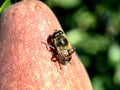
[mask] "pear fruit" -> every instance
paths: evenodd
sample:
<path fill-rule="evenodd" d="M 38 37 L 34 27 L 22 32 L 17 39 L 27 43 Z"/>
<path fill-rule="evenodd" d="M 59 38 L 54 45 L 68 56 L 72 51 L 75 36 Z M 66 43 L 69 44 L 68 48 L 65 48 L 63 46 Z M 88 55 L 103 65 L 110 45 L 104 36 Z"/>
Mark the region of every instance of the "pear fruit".
<path fill-rule="evenodd" d="M 54 33 L 54 30 L 62 30 L 62 29 L 57 19 L 53 13 L 50 9 L 48 9 L 50 8 L 40 1 L 36 0 L 24 0 L 19 2 L 12 5 L 5 9 L 0 18 L 0 90 L 92 90 L 92 86 L 90 80 L 86 71 L 83 65 L 78 57 L 75 52 L 72 54 L 72 58 L 70 62 L 66 65 L 61 66 L 64 68 L 60 69 L 59 62 L 57 61 L 52 61 L 51 59 L 53 56 L 53 52 L 50 50 L 48 42 L 48 37 Z M 53 58 L 57 60 L 56 56 Z"/>

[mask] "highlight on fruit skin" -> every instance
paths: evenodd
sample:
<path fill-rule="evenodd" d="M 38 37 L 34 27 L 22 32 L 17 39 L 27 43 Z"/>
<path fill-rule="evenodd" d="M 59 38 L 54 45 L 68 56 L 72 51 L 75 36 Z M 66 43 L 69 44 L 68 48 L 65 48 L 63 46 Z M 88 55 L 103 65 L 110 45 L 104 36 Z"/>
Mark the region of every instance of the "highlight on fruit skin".
<path fill-rule="evenodd" d="M 64 66 L 67 67 L 67 72 L 60 70 L 58 62 L 53 62 L 51 59 L 53 56 L 52 52 L 47 49 L 45 45 L 40 42 L 44 42 L 47 43 L 47 38 L 54 33 L 54 30 L 62 30 L 62 29 L 57 19 L 53 13 L 50 9 L 48 9 L 50 8 L 40 1 L 36 0 L 26 0 L 19 2 L 12 5 L 6 9 L 3 13 L 0 18 L 0 71 L 0 90 L 16 90 L 14 89 L 21 90 L 42 90 L 46 89 L 51 90 L 92 90 L 92 86 L 89 79 L 88 75 L 83 65 L 78 57 L 75 52 L 72 55 L 71 64 L 68 63 L 68 64 Z"/>

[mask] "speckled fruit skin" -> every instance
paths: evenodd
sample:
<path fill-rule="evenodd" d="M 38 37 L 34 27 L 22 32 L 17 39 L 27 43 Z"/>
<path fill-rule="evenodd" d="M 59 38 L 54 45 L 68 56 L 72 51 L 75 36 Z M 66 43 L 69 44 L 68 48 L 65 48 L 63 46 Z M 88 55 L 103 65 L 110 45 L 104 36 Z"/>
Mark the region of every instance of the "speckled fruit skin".
<path fill-rule="evenodd" d="M 60 69 L 58 62 L 53 62 L 51 59 L 53 54 L 52 53 L 46 45 L 40 42 L 48 43 L 47 42 L 48 36 L 53 34 L 54 30 L 59 29 L 63 30 L 62 29 L 58 21 L 55 16 L 52 12 L 46 5 L 39 1 L 35 0 L 25 0 L 18 3 L 14 4 L 6 9 L 1 16 L 0 21 L 0 90 L 92 90 L 92 87 L 89 78 L 83 65 L 75 53 L 73 53 L 71 64 L 67 64 L 67 65 L 63 67 L 68 69 L 64 70 Z"/>

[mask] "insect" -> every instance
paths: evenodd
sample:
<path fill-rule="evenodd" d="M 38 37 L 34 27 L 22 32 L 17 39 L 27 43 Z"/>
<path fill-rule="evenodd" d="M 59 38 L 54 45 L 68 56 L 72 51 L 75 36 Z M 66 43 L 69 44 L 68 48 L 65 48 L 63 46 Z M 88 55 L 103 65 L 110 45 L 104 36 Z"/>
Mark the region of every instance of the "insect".
<path fill-rule="evenodd" d="M 51 43 L 53 43 L 49 46 L 54 50 L 55 50 L 56 54 L 56 58 L 57 58 L 59 63 L 63 65 L 65 65 L 70 62 L 71 58 L 72 58 L 72 54 L 75 50 L 71 45 L 66 36 L 64 32 L 60 30 L 55 30 L 55 31 L 52 36 L 51 39 Z"/>

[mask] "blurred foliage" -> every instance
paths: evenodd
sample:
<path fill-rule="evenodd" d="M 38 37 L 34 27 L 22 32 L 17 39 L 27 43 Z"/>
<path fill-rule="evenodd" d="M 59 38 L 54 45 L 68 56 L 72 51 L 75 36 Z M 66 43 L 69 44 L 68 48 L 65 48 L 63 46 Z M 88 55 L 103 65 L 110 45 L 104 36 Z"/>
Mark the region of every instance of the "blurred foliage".
<path fill-rule="evenodd" d="M 120 0 L 40 0 L 42 1 L 48 5 L 53 11 L 56 15 L 68 37 L 68 38 L 73 45 L 75 47 L 78 54 L 81 59 L 87 70 L 94 88 L 94 90 L 119 90 L 120 88 Z M 10 3 L 12 3 L 12 4 L 20 0 L 16 0 Z M 1 7 L 4 3 L 2 1 Z"/>
<path fill-rule="evenodd" d="M 2 4 L 2 6 L 0 3 L 0 13 L 7 7 L 10 5 L 11 5 L 11 4 L 10 0 L 5 0 Z"/>

